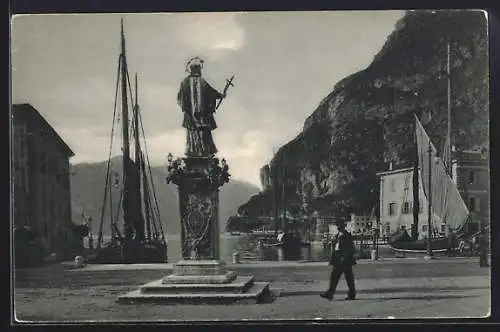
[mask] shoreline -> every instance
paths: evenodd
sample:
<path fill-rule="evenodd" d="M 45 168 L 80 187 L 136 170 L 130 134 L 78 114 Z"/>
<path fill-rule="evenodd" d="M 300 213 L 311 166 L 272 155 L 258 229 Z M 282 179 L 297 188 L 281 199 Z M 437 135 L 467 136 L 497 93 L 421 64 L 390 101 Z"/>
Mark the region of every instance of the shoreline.
<path fill-rule="evenodd" d="M 74 268 L 74 262 L 64 262 L 57 264 L 73 272 L 102 271 L 120 271 L 163 270 L 173 270 L 175 263 L 141 264 L 88 264 L 80 268 Z M 431 260 L 427 260 L 422 257 L 409 257 L 407 258 L 383 258 L 373 261 L 368 259 L 358 260 L 356 265 L 407 264 L 417 264 L 421 263 L 432 264 L 447 263 L 460 261 L 472 264 L 477 263 L 478 265 L 479 258 L 475 257 L 441 257 Z M 298 267 L 325 267 L 329 265 L 328 262 L 294 261 L 242 261 L 238 265 L 231 262 L 225 262 L 226 267 L 231 268 L 265 268 Z M 32 269 L 36 270 L 37 268 Z"/>

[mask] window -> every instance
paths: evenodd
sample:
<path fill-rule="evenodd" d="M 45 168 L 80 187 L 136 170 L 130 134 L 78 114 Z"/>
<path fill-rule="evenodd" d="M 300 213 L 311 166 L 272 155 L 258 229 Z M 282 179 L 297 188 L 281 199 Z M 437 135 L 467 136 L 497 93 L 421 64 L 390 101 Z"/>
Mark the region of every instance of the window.
<path fill-rule="evenodd" d="M 389 203 L 388 207 L 389 211 L 389 216 L 392 216 L 396 214 L 396 205 L 397 207 L 396 203 L 392 202 L 393 203 Z"/>
<path fill-rule="evenodd" d="M 387 224 L 385 228 L 385 233 L 389 234 L 391 230 L 390 224 Z"/>
<path fill-rule="evenodd" d="M 404 202 L 402 208 L 402 213 L 405 214 L 409 214 L 410 212 L 410 203 L 408 202 Z"/>
<path fill-rule="evenodd" d="M 475 197 L 470 197 L 469 200 L 469 209 L 472 211 L 474 211 L 475 205 Z"/>
<path fill-rule="evenodd" d="M 469 171 L 468 178 L 468 183 L 471 184 L 473 183 L 475 179 L 475 175 L 474 171 L 470 170 L 472 171 Z"/>
<path fill-rule="evenodd" d="M 396 182 L 396 180 L 395 179 L 391 179 L 390 184 L 390 188 L 391 192 L 395 192 Z"/>
<path fill-rule="evenodd" d="M 475 197 L 470 197 L 469 200 L 469 208 L 470 210 L 475 212 L 479 212 L 480 208 L 479 207 L 479 198 Z"/>
<path fill-rule="evenodd" d="M 445 233 L 446 231 L 446 224 L 442 224 L 441 227 L 441 233 Z"/>

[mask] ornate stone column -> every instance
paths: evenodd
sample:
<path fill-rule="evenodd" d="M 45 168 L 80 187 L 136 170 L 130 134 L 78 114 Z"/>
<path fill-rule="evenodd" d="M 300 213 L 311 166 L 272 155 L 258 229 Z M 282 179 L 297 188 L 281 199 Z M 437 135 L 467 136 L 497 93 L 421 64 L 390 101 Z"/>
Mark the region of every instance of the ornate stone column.
<path fill-rule="evenodd" d="M 220 163 L 218 158 L 210 157 L 193 157 L 179 158 L 174 161 L 172 155 L 169 154 L 167 167 L 168 173 L 167 182 L 172 182 L 178 186 L 179 194 L 179 210 L 181 218 L 181 246 L 182 256 L 184 260 L 196 259 L 201 260 L 220 260 L 219 237 L 219 188 L 229 180 L 228 166 L 223 158 Z"/>

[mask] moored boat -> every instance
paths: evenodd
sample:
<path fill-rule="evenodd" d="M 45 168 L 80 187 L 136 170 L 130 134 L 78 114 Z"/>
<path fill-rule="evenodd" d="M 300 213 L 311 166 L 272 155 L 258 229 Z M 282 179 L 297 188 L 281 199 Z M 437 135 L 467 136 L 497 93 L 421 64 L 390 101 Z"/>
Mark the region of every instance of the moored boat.
<path fill-rule="evenodd" d="M 137 74 L 135 78 L 135 101 L 132 111 L 132 118 L 130 122 L 132 134 L 129 134 L 129 111 L 128 95 L 133 102 L 125 50 L 125 39 L 122 20 L 121 31 L 121 50 L 118 62 L 118 73 L 116 91 L 118 97 L 119 82 L 121 86 L 121 120 L 116 118 L 116 99 L 113 117 L 112 135 L 116 123 L 121 122 L 122 148 L 122 174 L 121 179 L 116 178 L 114 185 L 120 189 L 118 211 L 112 211 L 117 208 L 113 205 L 112 194 L 112 162 L 113 134 L 111 139 L 104 191 L 104 198 L 101 210 L 101 216 L 97 246 L 94 252 L 89 255 L 87 259 L 89 263 L 167 263 L 167 243 L 160 216 L 147 149 L 142 147 L 141 138 L 145 148 L 146 140 L 138 101 L 137 82 Z M 108 216 L 111 221 L 111 241 L 105 244 L 103 240 L 103 228 L 105 217 L 105 211 L 108 211 Z M 134 159 L 131 158 L 131 144 L 134 152 Z M 120 211 L 124 217 L 120 219 Z M 120 223 L 124 227 L 119 227 Z"/>
<path fill-rule="evenodd" d="M 416 158 L 413 169 L 413 202 L 419 202 L 419 182 L 421 184 L 428 203 L 427 234 L 422 240 L 415 237 L 418 232 L 418 208 L 414 207 L 414 232 L 412 239 L 407 235 L 406 231 L 391 238 L 388 242 L 393 251 L 398 252 L 417 253 L 429 255 L 451 251 L 456 244 L 456 238 L 467 236 L 467 225 L 471 220 L 469 211 L 458 190 L 456 184 L 452 178 L 452 146 L 451 128 L 450 53 L 450 46 L 448 43 L 447 47 L 448 113 L 448 128 L 444 150 L 441 157 L 415 113 L 414 116 L 415 120 Z M 436 217 L 447 226 L 448 230 L 446 235 L 437 234 L 434 230 L 438 227 L 434 225 Z"/>

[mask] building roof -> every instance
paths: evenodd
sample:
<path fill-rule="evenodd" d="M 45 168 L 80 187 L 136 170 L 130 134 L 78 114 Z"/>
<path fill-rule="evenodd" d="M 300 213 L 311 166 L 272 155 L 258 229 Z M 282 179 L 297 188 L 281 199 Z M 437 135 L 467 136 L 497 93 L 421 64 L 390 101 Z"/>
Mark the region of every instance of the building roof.
<path fill-rule="evenodd" d="M 413 167 L 407 167 L 409 168 L 404 168 L 391 170 L 379 172 L 376 173 L 377 176 L 382 176 L 395 174 L 400 173 L 404 173 L 409 172 L 413 170 Z"/>
<path fill-rule="evenodd" d="M 74 156 L 74 152 L 71 149 L 56 131 L 38 111 L 31 104 L 27 103 L 20 104 L 14 104 L 12 109 L 14 117 L 17 112 L 23 112 L 26 116 L 34 118 L 37 121 L 44 127 L 48 129 L 52 135 L 56 140 L 64 151 L 70 157 Z"/>

